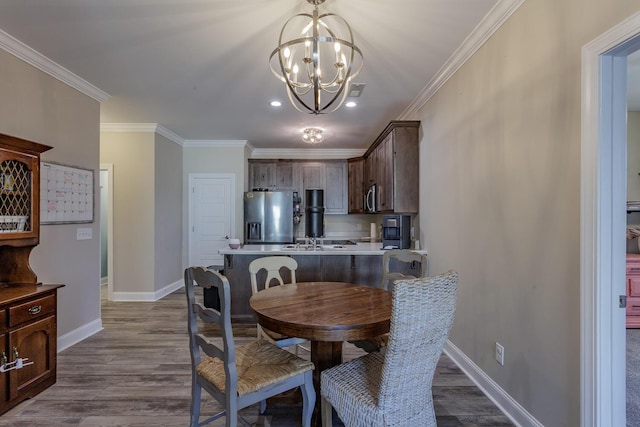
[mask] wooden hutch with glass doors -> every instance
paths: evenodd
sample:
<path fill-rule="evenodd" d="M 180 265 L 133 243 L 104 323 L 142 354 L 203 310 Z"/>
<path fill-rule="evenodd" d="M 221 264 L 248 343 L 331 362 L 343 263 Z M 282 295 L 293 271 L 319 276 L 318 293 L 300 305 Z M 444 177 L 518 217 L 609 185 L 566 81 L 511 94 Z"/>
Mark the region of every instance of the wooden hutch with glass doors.
<path fill-rule="evenodd" d="M 43 285 L 37 281 L 37 276 L 28 264 L 31 250 L 39 244 L 40 191 L 40 155 L 52 147 L 0 133 L 0 414 L 26 399 L 34 396 L 56 382 L 57 325 L 57 289 L 64 285 Z"/>

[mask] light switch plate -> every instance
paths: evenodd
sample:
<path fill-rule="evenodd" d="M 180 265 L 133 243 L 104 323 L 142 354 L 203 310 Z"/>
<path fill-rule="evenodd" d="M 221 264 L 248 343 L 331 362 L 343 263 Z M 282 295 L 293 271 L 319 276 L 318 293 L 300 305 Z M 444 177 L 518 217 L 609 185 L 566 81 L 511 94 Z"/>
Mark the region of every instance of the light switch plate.
<path fill-rule="evenodd" d="M 92 228 L 78 228 L 77 231 L 77 240 L 91 240 L 92 238 Z"/>

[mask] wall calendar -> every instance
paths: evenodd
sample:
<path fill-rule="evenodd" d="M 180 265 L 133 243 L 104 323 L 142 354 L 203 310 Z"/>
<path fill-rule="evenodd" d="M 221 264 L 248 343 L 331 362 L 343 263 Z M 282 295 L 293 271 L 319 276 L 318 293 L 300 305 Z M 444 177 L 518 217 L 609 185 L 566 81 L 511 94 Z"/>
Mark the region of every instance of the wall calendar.
<path fill-rule="evenodd" d="M 94 170 L 85 169 L 48 162 L 41 162 L 40 179 L 40 224 L 67 223 L 88 223 L 93 222 L 94 208 Z"/>

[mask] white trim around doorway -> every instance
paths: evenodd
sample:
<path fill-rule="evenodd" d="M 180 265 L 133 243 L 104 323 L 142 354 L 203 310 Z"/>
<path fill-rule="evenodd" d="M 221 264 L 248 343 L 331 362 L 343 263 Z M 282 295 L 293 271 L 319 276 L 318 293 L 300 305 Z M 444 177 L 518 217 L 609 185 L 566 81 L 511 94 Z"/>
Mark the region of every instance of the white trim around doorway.
<path fill-rule="evenodd" d="M 626 55 L 640 48 L 640 13 L 636 13 L 583 47 L 582 54 L 581 191 L 581 427 L 626 425 L 625 374 L 625 310 L 619 307 L 618 297 L 625 294 L 625 251 L 624 238 L 626 199 Z"/>

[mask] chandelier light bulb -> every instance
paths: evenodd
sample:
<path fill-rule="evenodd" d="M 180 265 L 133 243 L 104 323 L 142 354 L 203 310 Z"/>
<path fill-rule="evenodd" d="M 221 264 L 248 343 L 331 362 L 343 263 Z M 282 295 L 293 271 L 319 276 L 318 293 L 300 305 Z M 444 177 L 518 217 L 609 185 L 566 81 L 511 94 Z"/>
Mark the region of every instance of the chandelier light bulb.
<path fill-rule="evenodd" d="M 287 20 L 280 33 L 277 48 L 270 54 L 270 67 L 275 76 L 285 84 L 288 97 L 294 107 L 301 112 L 308 112 L 316 115 L 335 111 L 342 105 L 348 95 L 351 82 L 359 73 L 363 64 L 362 51 L 355 45 L 350 25 L 341 17 L 332 13 L 320 13 L 318 8 L 325 0 L 306 0 L 315 7 L 311 13 L 300 13 Z"/>

